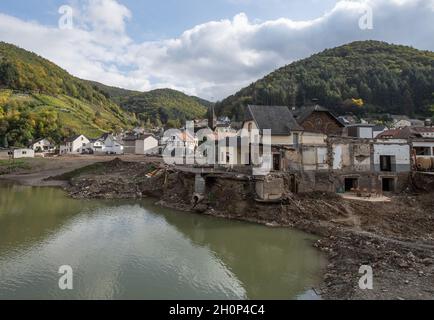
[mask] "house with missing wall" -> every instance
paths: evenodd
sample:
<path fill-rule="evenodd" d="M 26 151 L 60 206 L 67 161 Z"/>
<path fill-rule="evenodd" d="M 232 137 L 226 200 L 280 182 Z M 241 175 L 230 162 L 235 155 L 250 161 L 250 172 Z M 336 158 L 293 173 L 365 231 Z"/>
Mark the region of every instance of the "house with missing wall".
<path fill-rule="evenodd" d="M 434 171 L 434 128 L 429 121 L 424 127 L 405 127 L 401 129 L 388 130 L 379 135 L 380 138 L 387 139 L 403 139 L 409 143 L 411 147 L 411 151 L 413 166 L 417 171 Z"/>

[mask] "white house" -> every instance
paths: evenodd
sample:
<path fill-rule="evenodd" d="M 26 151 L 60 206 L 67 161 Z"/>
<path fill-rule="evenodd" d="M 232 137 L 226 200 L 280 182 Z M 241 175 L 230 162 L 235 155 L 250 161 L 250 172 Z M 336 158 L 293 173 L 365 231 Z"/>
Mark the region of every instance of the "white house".
<path fill-rule="evenodd" d="M 14 149 L 10 151 L 14 159 L 27 158 L 33 158 L 35 157 L 35 153 L 33 149 L 30 149 L 21 148 L 17 149 Z"/>
<path fill-rule="evenodd" d="M 103 148 L 103 152 L 110 154 L 124 154 L 124 148 L 123 144 L 118 141 L 112 134 L 104 134 L 100 139 L 103 143 L 104 147 Z"/>
<path fill-rule="evenodd" d="M 88 149 L 90 149 L 95 153 L 102 153 L 104 152 L 104 148 L 105 146 L 103 141 L 99 139 L 90 139 L 90 142 L 88 146 Z"/>
<path fill-rule="evenodd" d="M 197 136 L 190 133 L 184 130 L 185 131 L 176 130 L 172 130 L 171 134 L 166 133 L 161 142 L 162 145 L 170 149 L 185 148 L 187 152 L 194 152 L 199 144 L 199 140 Z"/>
<path fill-rule="evenodd" d="M 79 154 L 83 153 L 83 151 L 87 149 L 90 142 L 88 138 L 83 135 L 77 135 L 66 139 L 65 144 L 61 145 L 60 148 L 59 153 L 62 154 Z"/>
<path fill-rule="evenodd" d="M 149 154 L 158 154 L 159 152 L 158 148 L 159 144 L 158 140 L 152 135 L 150 134 L 145 134 L 138 137 L 135 142 L 135 153 L 138 154 L 142 155 Z"/>
<path fill-rule="evenodd" d="M 353 124 L 355 125 L 351 125 L 347 126 L 348 136 L 357 138 L 366 139 L 373 139 L 374 137 L 374 131 L 375 125 L 371 124 Z"/>
<path fill-rule="evenodd" d="M 29 147 L 31 149 L 35 151 L 36 152 L 50 153 L 55 151 L 55 147 L 49 139 L 45 138 L 41 138 L 33 142 Z"/>

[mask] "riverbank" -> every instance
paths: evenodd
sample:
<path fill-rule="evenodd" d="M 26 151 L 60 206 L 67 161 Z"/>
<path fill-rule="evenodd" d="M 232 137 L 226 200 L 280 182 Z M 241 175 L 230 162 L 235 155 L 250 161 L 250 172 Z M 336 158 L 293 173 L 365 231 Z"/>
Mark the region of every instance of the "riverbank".
<path fill-rule="evenodd" d="M 19 184 L 28 186 L 63 187 L 67 184 L 67 180 L 58 180 L 48 179 L 51 177 L 58 176 L 97 163 L 103 163 L 112 161 L 120 156 L 101 156 L 88 155 L 84 156 L 66 156 L 47 158 L 30 158 L 14 160 L 0 159 L 0 179 L 12 181 Z M 138 162 L 143 161 L 144 156 L 126 155 L 121 158 L 129 162 Z"/>
<path fill-rule="evenodd" d="M 91 167 L 80 168 L 68 173 L 47 179 L 51 182 L 61 180 L 66 191 L 74 198 L 89 198 L 112 199 L 158 197 L 160 205 L 186 211 L 274 226 L 292 227 L 323 237 L 314 246 L 326 253 L 329 259 L 322 286 L 315 289 L 324 299 L 434 299 L 434 220 L 434 198 L 432 194 L 422 193 L 409 193 L 394 197 L 387 202 L 373 202 L 345 199 L 334 194 L 315 193 L 300 195 L 288 194 L 283 204 L 267 204 L 256 202 L 249 191 L 250 181 L 235 177 L 216 178 L 208 188 L 208 198 L 195 205 L 190 204 L 194 188 L 194 176 L 166 166 L 156 159 L 142 160 L 140 161 L 127 161 L 115 160 L 103 163 L 93 163 Z M 358 284 L 361 276 L 358 272 L 361 265 L 371 265 L 374 273 L 374 290 L 361 291 Z"/>

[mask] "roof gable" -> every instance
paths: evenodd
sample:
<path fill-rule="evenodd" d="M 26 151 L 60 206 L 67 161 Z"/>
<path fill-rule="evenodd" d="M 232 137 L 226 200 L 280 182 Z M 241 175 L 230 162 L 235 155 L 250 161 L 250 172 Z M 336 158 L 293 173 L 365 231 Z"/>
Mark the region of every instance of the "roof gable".
<path fill-rule="evenodd" d="M 284 106 L 268 106 L 248 105 L 246 110 L 245 121 L 254 121 L 256 124 L 259 130 L 271 129 L 271 133 L 273 136 L 280 135 L 289 135 L 293 131 L 303 131 L 303 129 L 296 121 L 293 116 L 288 107 Z"/>
<path fill-rule="evenodd" d="M 315 112 L 323 112 L 328 114 L 330 118 L 331 118 L 336 121 L 336 122 L 339 126 L 343 128 L 346 126 L 344 122 L 333 114 L 331 111 L 324 107 L 317 105 L 309 107 L 304 107 L 293 111 L 293 113 L 294 117 L 299 124 L 301 124 L 306 120 Z"/>

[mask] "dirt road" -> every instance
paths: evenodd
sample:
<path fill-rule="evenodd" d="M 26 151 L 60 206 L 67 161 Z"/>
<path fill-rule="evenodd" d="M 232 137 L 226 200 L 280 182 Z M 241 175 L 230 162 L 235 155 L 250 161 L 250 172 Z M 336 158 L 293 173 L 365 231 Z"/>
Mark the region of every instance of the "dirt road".
<path fill-rule="evenodd" d="M 116 158 L 120 158 L 125 161 L 134 162 L 139 162 L 144 160 L 145 156 L 135 155 L 111 156 L 101 156 L 87 155 L 85 156 L 66 156 L 51 158 L 43 158 L 25 159 L 26 166 L 28 167 L 9 174 L 0 175 L 0 180 L 12 181 L 23 185 L 32 186 L 63 186 L 66 181 L 58 181 L 52 180 L 48 181 L 45 179 L 55 176 L 61 175 L 68 172 L 84 167 L 100 162 L 110 162 Z"/>

